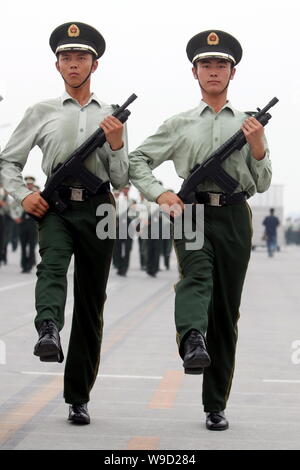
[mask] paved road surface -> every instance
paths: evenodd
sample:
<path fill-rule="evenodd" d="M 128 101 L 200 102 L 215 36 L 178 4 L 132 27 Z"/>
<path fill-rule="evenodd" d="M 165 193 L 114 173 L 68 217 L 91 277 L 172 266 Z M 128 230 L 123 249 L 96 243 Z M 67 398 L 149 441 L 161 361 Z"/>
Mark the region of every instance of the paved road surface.
<path fill-rule="evenodd" d="M 170 271 L 161 271 L 154 280 L 139 270 L 136 243 L 127 279 L 118 277 L 113 269 L 110 276 L 105 314 L 104 339 L 99 377 L 93 390 L 89 407 L 92 421 L 90 426 L 80 427 L 67 422 L 67 407 L 62 398 L 62 381 L 63 365 L 42 363 L 31 353 L 37 338 L 33 325 L 35 274 L 20 274 L 19 253 L 10 253 L 10 264 L 0 268 L 0 299 L 1 304 L 0 335 L 0 449 L 102 449 L 111 450 L 146 449 L 177 450 L 200 449 L 300 449 L 300 362 L 300 314 L 300 247 L 287 247 L 272 259 L 268 259 L 265 251 L 253 252 L 242 303 L 236 371 L 227 413 L 230 423 L 230 430 L 218 433 L 205 430 L 201 399 L 201 377 L 184 375 L 180 358 L 177 354 L 173 321 L 173 287 L 177 277 L 174 254 Z M 72 309 L 72 273 L 69 277 L 69 296 L 66 308 L 66 325 L 62 333 L 63 346 L 66 353 Z"/>

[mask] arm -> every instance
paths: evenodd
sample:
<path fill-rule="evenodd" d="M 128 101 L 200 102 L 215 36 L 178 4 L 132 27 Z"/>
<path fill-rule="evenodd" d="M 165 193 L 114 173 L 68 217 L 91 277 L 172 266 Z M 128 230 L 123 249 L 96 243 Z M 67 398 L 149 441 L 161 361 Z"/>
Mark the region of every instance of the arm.
<path fill-rule="evenodd" d="M 244 133 L 250 149 L 250 155 L 248 160 L 249 164 L 249 168 L 257 188 L 257 192 L 261 193 L 266 191 L 269 187 L 271 182 L 272 174 L 271 162 L 269 158 L 269 151 L 267 141 L 264 134 L 264 127 L 254 118 L 252 117 L 245 120 L 242 126 L 242 129 Z"/>
<path fill-rule="evenodd" d="M 36 126 L 32 117 L 32 108 L 29 108 L 26 112 L 22 120 L 13 133 L 5 148 L 0 155 L 0 163 L 1 175 L 3 180 L 3 184 L 8 193 L 12 195 L 19 203 L 27 196 L 33 193 L 25 186 L 22 175 L 22 171 L 27 161 L 30 150 L 36 145 Z"/>
<path fill-rule="evenodd" d="M 151 171 L 167 160 L 172 160 L 174 148 L 174 144 L 175 136 L 172 135 L 172 130 L 167 122 L 163 123 L 155 134 L 149 137 L 134 151 L 129 154 L 129 175 L 132 182 L 145 196 L 148 201 L 156 201 L 159 196 L 166 191 L 162 185 L 155 177 Z"/>
<path fill-rule="evenodd" d="M 104 145 L 104 147 L 107 153 L 107 160 L 109 168 L 109 174 L 111 182 L 114 188 L 123 188 L 129 181 L 128 168 L 129 170 L 128 151 L 128 145 L 127 128 L 126 124 L 120 127 L 117 121 L 114 134 L 112 128 L 108 129 L 107 124 L 108 116 L 99 126 L 104 130 L 107 141 Z"/>
<path fill-rule="evenodd" d="M 135 151 L 130 153 L 129 157 L 130 163 L 129 174 L 132 182 L 145 196 L 148 201 L 155 201 L 168 213 L 175 217 L 180 214 L 185 205 L 176 194 L 167 191 L 155 177 L 151 171 L 165 161 L 172 160 L 175 143 L 175 136 L 169 123 L 166 122 L 161 125 L 156 134 L 151 136 Z M 169 208 L 173 206 L 171 212 Z"/>
<path fill-rule="evenodd" d="M 172 159 L 173 149 L 173 143 L 171 133 L 166 122 L 160 126 L 160 127 L 156 133 L 148 138 L 134 151 L 129 154 L 129 175 L 132 182 L 145 196 L 148 201 L 155 201 L 165 190 L 152 173 L 152 170 L 168 159 Z"/>
<path fill-rule="evenodd" d="M 264 159 L 266 151 L 265 149 L 264 132 L 264 128 L 261 123 L 254 118 L 255 117 L 250 117 L 244 121 L 242 125 L 242 129 L 250 148 L 252 158 L 258 161 Z"/>
<path fill-rule="evenodd" d="M 22 120 L 12 135 L 6 147 L 0 156 L 0 169 L 4 187 L 14 198 L 18 202 L 22 205 L 25 211 L 38 216 L 44 215 L 49 206 L 37 192 L 33 192 L 28 189 L 24 183 L 22 175 L 22 171 L 27 161 L 30 151 L 37 143 L 39 118 L 35 114 L 34 108 L 29 108 L 26 112 Z"/>
<path fill-rule="evenodd" d="M 250 149 L 249 156 L 247 160 L 248 162 L 248 166 L 256 186 L 257 192 L 260 193 L 267 191 L 271 183 L 272 175 L 272 168 L 271 161 L 269 157 L 270 151 L 269 153 L 268 144 L 266 139 L 264 136 L 264 147 L 265 151 L 264 158 L 260 160 L 254 158 L 251 153 L 251 147 Z"/>
<path fill-rule="evenodd" d="M 116 108 L 112 116 L 108 116 L 100 125 L 105 134 L 106 139 L 109 146 L 109 156 L 108 161 L 110 169 L 110 178 L 114 187 L 121 188 L 125 186 L 128 182 L 128 169 L 129 165 L 128 158 L 128 150 L 127 131 L 125 127 L 125 139 L 126 145 L 124 149 L 124 139 L 123 141 L 124 128 L 123 124 L 127 119 L 131 112 L 126 109 L 137 97 L 134 93 L 121 106 Z"/>

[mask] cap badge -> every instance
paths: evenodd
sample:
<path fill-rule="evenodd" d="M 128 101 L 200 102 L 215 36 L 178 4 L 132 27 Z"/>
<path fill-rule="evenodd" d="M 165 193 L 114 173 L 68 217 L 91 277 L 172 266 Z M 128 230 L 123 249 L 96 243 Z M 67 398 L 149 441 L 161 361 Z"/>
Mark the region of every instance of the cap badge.
<path fill-rule="evenodd" d="M 218 45 L 219 43 L 219 38 L 217 34 L 213 32 L 212 32 L 208 35 L 207 40 L 208 45 Z"/>
<path fill-rule="evenodd" d="M 74 24 L 73 24 L 69 27 L 68 32 L 68 36 L 71 37 L 78 37 L 80 34 L 80 30 L 78 26 Z"/>

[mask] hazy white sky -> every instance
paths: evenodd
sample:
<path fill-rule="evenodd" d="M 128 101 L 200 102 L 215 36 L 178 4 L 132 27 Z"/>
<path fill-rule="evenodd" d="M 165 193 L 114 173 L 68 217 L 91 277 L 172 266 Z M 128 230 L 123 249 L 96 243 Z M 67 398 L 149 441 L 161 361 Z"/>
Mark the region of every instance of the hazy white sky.
<path fill-rule="evenodd" d="M 18 1 L 2 1 L 0 9 L 0 42 L 1 62 L 0 93 L 6 98 L 0 104 L 0 145 L 3 147 L 28 106 L 42 99 L 58 96 L 63 92 L 63 83 L 54 66 L 55 58 L 48 44 L 49 37 L 53 29 L 61 23 L 69 21 L 84 21 L 96 27 L 106 39 L 107 49 L 93 78 L 93 89 L 103 101 L 120 104 L 134 91 L 139 99 L 131 105 L 132 115 L 129 119 L 129 144 L 131 151 L 157 128 L 163 120 L 172 115 L 196 106 L 200 99 L 199 88 L 191 73 L 191 65 L 186 56 L 185 50 L 187 42 L 194 34 L 207 29 L 222 29 L 236 36 L 242 44 L 244 55 L 229 89 L 229 98 L 235 107 L 242 110 L 253 110 L 258 106 L 262 107 L 276 95 L 280 101 L 272 110 L 273 118 L 266 128 L 273 166 L 273 183 L 285 184 L 284 197 L 286 214 L 296 211 L 300 213 L 300 183 L 299 116 L 297 110 L 300 103 L 300 67 L 298 58 L 299 34 L 299 8 L 295 0 L 241 2 L 236 0 L 195 1 L 161 0 L 117 0 L 111 1 L 71 0 L 41 2 L 36 0 Z M 179 190 L 180 183 L 170 162 L 161 166 L 156 173 L 166 186 Z M 36 175 L 39 183 L 43 185 L 45 179 L 40 168 L 40 150 L 33 150 L 24 172 Z"/>

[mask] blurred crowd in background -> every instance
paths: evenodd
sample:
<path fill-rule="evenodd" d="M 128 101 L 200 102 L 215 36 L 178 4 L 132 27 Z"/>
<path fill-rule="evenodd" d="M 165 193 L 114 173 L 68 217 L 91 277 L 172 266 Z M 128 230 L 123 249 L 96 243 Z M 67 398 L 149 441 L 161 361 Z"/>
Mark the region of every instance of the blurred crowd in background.
<path fill-rule="evenodd" d="M 170 269 L 170 258 L 172 250 L 172 238 L 163 238 L 162 230 L 158 232 L 155 237 L 151 237 L 154 223 L 161 227 L 167 222 L 159 211 L 158 205 L 148 203 L 140 193 L 138 200 L 130 199 L 129 194 L 131 185 L 129 183 L 124 189 L 112 191 L 116 202 L 116 238 L 113 256 L 113 266 L 116 270 L 116 274 L 123 277 L 127 275 L 130 264 L 130 260 L 133 243 L 138 243 L 140 269 L 152 277 L 156 277 L 158 271 Z M 0 182 L 0 267 L 8 264 L 9 248 L 10 244 L 13 252 L 20 246 L 21 253 L 20 258 L 21 273 L 30 273 L 36 264 L 36 250 L 38 239 L 37 223 L 23 209 L 4 189 Z M 39 191 L 39 187 L 35 183 L 35 177 L 28 176 L 23 179 L 28 188 L 33 191 Z M 119 232 L 128 234 L 128 228 L 134 221 L 135 237 L 120 237 Z"/>
<path fill-rule="evenodd" d="M 118 190 L 112 190 L 116 203 L 116 239 L 113 257 L 113 266 L 117 275 L 125 277 L 130 267 L 130 261 L 133 243 L 138 243 L 139 261 L 140 269 L 152 277 L 156 277 L 157 273 L 162 270 L 169 270 L 173 247 L 171 238 L 165 238 L 163 227 L 168 222 L 159 210 L 159 206 L 148 202 L 140 192 L 136 199 L 130 198 L 131 186 L 129 183 L 125 188 Z M 36 264 L 36 251 L 38 239 L 37 223 L 23 209 L 4 189 L 0 181 L 0 266 L 8 265 L 9 245 L 14 253 L 20 247 L 20 261 L 21 273 L 30 273 Z M 284 235 L 284 244 L 289 245 L 300 245 L 300 217 L 295 218 L 289 217 L 283 223 L 271 207 L 270 213 L 266 215 L 263 221 L 263 230 L 262 245 L 271 257 L 282 248 L 277 241 L 277 229 L 280 225 Z M 33 191 L 39 191 L 35 178 L 27 175 L 24 180 L 28 188 Z M 135 237 L 128 236 L 124 238 L 119 236 L 120 231 L 123 235 L 134 222 Z M 160 228 L 158 233 L 153 239 L 153 224 L 157 224 Z"/>

